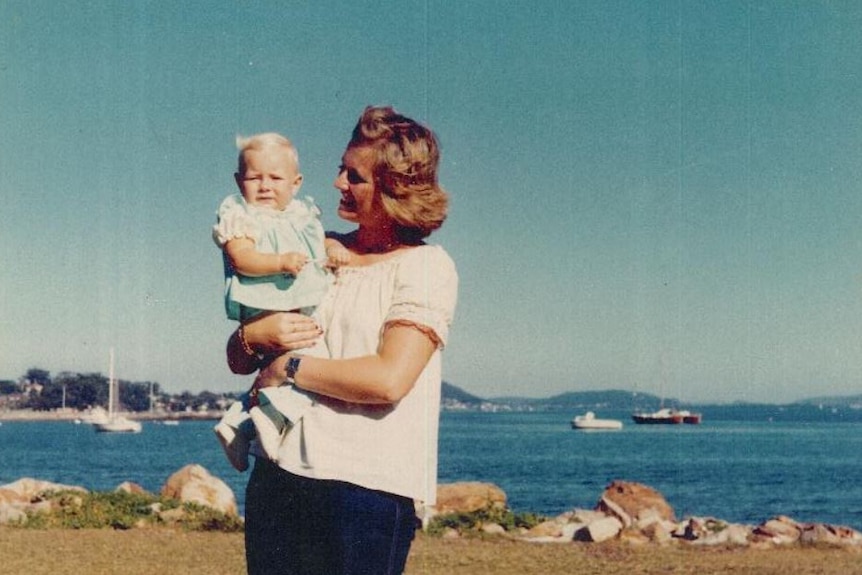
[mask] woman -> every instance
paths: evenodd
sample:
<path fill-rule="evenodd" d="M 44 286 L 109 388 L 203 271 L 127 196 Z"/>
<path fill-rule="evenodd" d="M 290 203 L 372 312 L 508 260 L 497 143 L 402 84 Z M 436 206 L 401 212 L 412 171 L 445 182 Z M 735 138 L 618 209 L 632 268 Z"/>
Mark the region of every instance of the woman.
<path fill-rule="evenodd" d="M 442 348 L 446 342 L 457 296 L 457 275 L 454 264 L 442 248 L 424 244 L 424 239 L 444 222 L 448 199 L 436 180 L 440 152 L 433 132 L 389 108 L 366 108 L 344 153 L 335 186 L 342 194 L 338 216 L 357 225 L 356 230 L 338 238 L 350 252 L 350 264 L 337 270 L 335 283 L 317 311 L 331 359 L 284 354 L 262 368 L 256 383 L 264 387 L 289 383 L 313 397 L 315 403 L 281 445 L 276 463 L 258 456 L 246 493 L 246 549 L 249 573 L 356 574 L 393 574 L 402 573 L 416 525 L 414 501 L 429 505 L 435 501 Z M 250 373 L 268 361 L 266 357 L 312 345 L 321 331 L 311 319 L 293 313 L 270 314 L 239 329 L 228 341 L 228 360 L 233 372 Z"/>

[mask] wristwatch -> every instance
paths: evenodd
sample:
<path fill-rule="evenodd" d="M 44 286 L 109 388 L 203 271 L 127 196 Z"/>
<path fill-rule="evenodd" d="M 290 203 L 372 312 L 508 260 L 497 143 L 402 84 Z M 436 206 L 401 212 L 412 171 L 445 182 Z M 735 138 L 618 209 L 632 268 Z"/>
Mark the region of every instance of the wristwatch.
<path fill-rule="evenodd" d="M 285 385 L 289 385 L 296 386 L 295 375 L 299 368 L 301 361 L 301 356 L 291 356 L 288 360 L 286 367 L 286 377 L 284 383 Z"/>

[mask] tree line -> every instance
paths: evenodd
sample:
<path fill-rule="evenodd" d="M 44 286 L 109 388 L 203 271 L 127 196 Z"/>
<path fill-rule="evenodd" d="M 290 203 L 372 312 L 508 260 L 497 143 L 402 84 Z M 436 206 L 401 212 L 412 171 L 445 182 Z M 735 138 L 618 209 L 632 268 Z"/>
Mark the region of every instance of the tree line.
<path fill-rule="evenodd" d="M 100 373 L 80 373 L 62 372 L 53 377 L 48 371 L 33 367 L 17 381 L 0 381 L 0 397 L 8 409 L 54 410 L 64 408 L 82 411 L 98 406 L 108 408 L 108 378 Z M 226 397 L 206 391 L 195 394 L 186 391 L 180 394 L 169 394 L 162 391 L 157 382 L 132 382 L 118 379 L 119 401 L 123 410 L 134 412 L 148 411 L 152 408 L 173 412 L 214 408 Z"/>

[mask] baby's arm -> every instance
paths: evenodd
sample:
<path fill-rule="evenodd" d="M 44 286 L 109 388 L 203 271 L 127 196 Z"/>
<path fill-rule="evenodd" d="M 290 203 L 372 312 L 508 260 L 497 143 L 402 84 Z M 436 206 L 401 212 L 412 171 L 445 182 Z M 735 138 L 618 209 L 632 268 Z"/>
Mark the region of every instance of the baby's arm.
<path fill-rule="evenodd" d="M 324 245 L 327 258 L 327 265 L 332 268 L 336 268 L 341 266 L 350 265 L 352 253 L 347 250 L 341 242 L 330 237 L 324 239 Z"/>
<path fill-rule="evenodd" d="M 234 238 L 224 244 L 224 249 L 233 268 L 240 274 L 250 277 L 257 277 L 285 273 L 297 275 L 308 260 L 305 255 L 297 252 L 289 252 L 277 254 L 267 254 L 256 251 L 254 241 L 248 238 Z"/>

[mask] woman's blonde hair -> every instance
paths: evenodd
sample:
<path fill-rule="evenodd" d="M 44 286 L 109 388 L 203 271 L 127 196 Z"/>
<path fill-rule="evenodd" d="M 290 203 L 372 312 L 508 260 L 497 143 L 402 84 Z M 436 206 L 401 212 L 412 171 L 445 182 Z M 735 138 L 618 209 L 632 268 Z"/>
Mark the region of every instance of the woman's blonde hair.
<path fill-rule="evenodd" d="M 375 188 L 379 191 L 384 210 L 396 222 L 399 239 L 407 243 L 418 243 L 441 226 L 447 216 L 448 196 L 438 183 L 437 172 L 439 161 L 439 147 L 434 133 L 428 128 L 398 113 L 391 107 L 369 107 L 365 109 L 353 131 L 348 147 L 366 147 L 375 151 L 376 159 L 373 172 Z"/>

